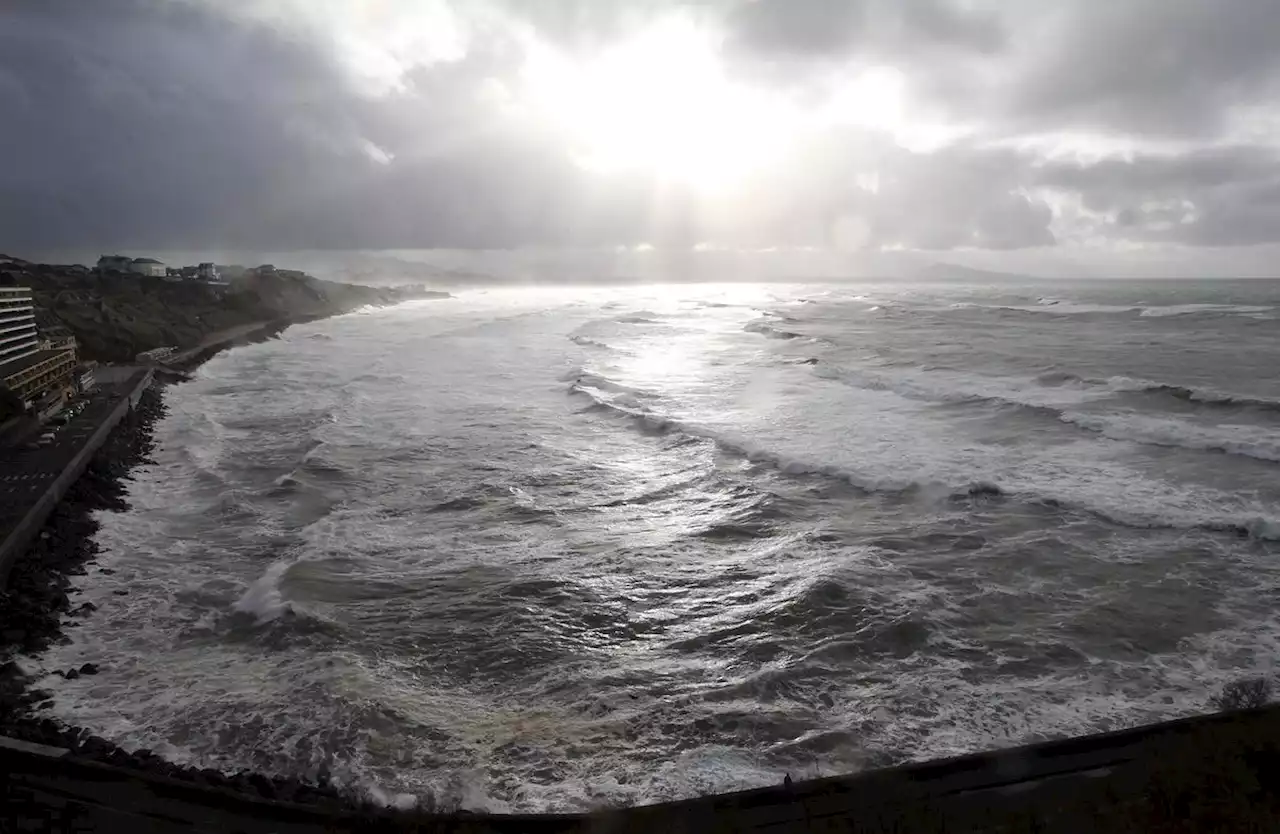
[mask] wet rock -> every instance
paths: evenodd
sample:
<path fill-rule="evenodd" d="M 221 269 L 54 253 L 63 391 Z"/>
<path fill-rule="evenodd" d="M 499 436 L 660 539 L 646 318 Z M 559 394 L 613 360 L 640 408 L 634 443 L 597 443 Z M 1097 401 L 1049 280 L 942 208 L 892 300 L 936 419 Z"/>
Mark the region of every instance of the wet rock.
<path fill-rule="evenodd" d="M 270 799 L 275 798 L 276 793 L 275 789 L 270 780 L 261 774 L 252 774 L 248 780 L 250 785 L 260 796 Z"/>
<path fill-rule="evenodd" d="M 72 588 L 67 576 L 81 574 L 102 550 L 93 540 L 100 526 L 93 517 L 100 510 L 127 511 L 125 483 L 133 467 L 149 459 L 155 447 L 150 438 L 152 423 L 166 412 L 158 392 L 144 392 L 138 409 L 114 430 L 87 469 L 47 520 L 41 535 L 11 569 L 7 588 L 0 589 L 0 658 L 11 652 L 39 653 L 51 645 L 71 642 L 62 630 L 66 614 L 86 614 L 98 609 L 93 602 L 71 603 L 79 591 Z M 226 789 L 233 787 L 247 794 L 336 807 L 356 808 L 360 800 L 343 794 L 330 783 L 327 769 L 320 774 L 322 785 L 308 785 L 297 779 L 277 779 L 244 771 L 230 778 L 215 770 L 196 770 L 166 762 L 152 750 L 129 752 L 81 728 L 63 726 L 49 718 L 35 718 L 31 713 L 54 705 L 49 693 L 32 687 L 15 662 L 0 663 L 0 734 L 70 750 L 77 757 Z M 53 672 L 69 680 L 100 673 L 97 663 L 86 663 L 77 668 Z M 102 575 L 115 575 L 114 569 L 102 568 Z M 129 589 L 119 589 L 116 596 L 129 596 Z"/>
<path fill-rule="evenodd" d="M 116 748 L 105 740 L 95 735 L 91 735 L 84 740 L 80 747 L 79 752 L 88 757 L 98 759 L 104 759 L 112 753 Z"/>
<path fill-rule="evenodd" d="M 206 768 L 201 770 L 196 774 L 197 780 L 207 785 L 217 787 L 222 785 L 225 780 L 223 774 L 216 770 Z"/>

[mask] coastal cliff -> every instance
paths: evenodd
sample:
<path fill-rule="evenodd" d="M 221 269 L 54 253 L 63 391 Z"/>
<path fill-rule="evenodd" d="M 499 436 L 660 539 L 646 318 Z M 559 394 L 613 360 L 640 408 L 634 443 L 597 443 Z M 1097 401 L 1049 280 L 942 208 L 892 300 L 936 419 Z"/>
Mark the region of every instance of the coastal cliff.
<path fill-rule="evenodd" d="M 413 299 L 447 297 L 447 293 L 427 290 L 421 287 L 371 287 L 326 281 L 293 271 L 255 275 L 227 286 L 215 286 L 194 281 L 169 281 L 155 277 L 121 273 L 100 274 L 84 267 L 36 264 L 0 255 L 0 284 L 31 286 L 42 329 L 64 327 L 77 338 L 83 358 L 109 362 L 130 362 L 138 353 L 160 347 L 195 349 L 216 333 L 252 324 L 287 323 L 346 313 L 368 305 L 381 306 Z"/>

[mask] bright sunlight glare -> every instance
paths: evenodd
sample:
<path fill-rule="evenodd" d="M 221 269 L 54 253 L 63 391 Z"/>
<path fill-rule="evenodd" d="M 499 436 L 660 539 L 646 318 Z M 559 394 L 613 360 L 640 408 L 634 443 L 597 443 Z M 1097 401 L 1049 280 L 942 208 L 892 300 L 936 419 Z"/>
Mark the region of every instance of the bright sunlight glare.
<path fill-rule="evenodd" d="M 788 143 L 800 120 L 783 99 L 736 85 L 726 78 L 711 37 L 690 20 L 672 18 L 656 25 L 628 41 L 582 61 L 541 44 L 532 46 L 522 75 L 527 95 L 549 120 L 567 132 L 580 164 L 600 171 L 644 170 L 699 186 L 728 185 L 771 161 Z"/>

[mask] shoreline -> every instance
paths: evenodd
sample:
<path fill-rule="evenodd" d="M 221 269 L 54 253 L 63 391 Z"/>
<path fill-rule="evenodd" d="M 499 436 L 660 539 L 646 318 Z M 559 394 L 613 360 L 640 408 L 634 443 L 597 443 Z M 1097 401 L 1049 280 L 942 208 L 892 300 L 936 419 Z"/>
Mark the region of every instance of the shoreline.
<path fill-rule="evenodd" d="M 51 514 L 35 544 L 20 557 L 13 576 L 23 572 L 23 585 L 0 592 L 0 736 L 53 748 L 45 758 L 66 750 L 65 773 L 48 766 L 68 781 L 67 797 L 77 793 L 71 782 L 107 781 L 91 768 L 108 764 L 119 781 L 133 779 L 141 791 L 156 786 L 206 795 L 262 813 L 261 830 L 272 830 L 267 815 L 273 808 L 302 808 L 337 824 L 396 830 L 418 826 L 463 830 L 601 830 L 678 830 L 673 822 L 703 821 L 710 829 L 729 820 L 781 830 L 807 830 L 811 814 L 849 822 L 877 809 L 876 801 L 908 801 L 930 773 L 940 808 L 955 795 L 990 796 L 1005 807 L 1014 800 L 995 794 L 1011 785 L 1026 785 L 1026 806 L 1038 811 L 1064 799 L 1055 781 L 1079 777 L 1096 786 L 1119 785 L 1121 798 L 1141 797 L 1147 783 L 1113 782 L 1105 770 L 1129 768 L 1132 761 L 1158 762 L 1160 747 L 1171 733 L 1199 733 L 1196 751 L 1217 745 L 1223 758 L 1233 763 L 1246 745 L 1232 740 L 1231 722 L 1249 719 L 1249 740 L 1266 737 L 1269 756 L 1280 747 L 1280 707 L 1250 716 L 1201 716 L 1115 732 L 1036 744 L 1019 751 L 998 750 L 889 768 L 647 806 L 616 808 L 594 813 L 494 815 L 476 813 L 438 814 L 431 794 L 422 796 L 416 808 L 402 811 L 374 801 L 354 787 L 245 770 L 231 773 L 174 764 L 146 749 L 130 751 L 100 737 L 37 714 L 49 697 L 10 660 L 13 655 L 36 654 L 65 638 L 63 617 L 77 618 L 93 611 L 92 605 L 78 604 L 69 580 L 98 557 L 96 512 L 127 512 L 127 484 L 134 467 L 147 464 L 155 447 L 154 424 L 165 415 L 164 384 L 156 381 L 144 393 L 138 408 L 117 426 L 85 472 Z M 225 349 L 274 337 L 297 320 L 270 332 L 257 329 L 221 343 L 192 365 L 193 369 Z M 24 800 L 19 790 L 13 794 L 0 793 L 16 807 L 44 810 L 38 801 Z M 90 663 L 53 673 L 68 677 L 97 674 L 96 665 Z M 1054 755 L 1064 762 L 1061 773 L 1025 770 L 1054 766 Z M 17 762 L 19 757 L 6 753 L 0 737 L 0 761 Z M 198 799 L 186 799 L 190 813 Z M 889 781 L 906 773 L 906 781 Z"/>
<path fill-rule="evenodd" d="M 38 715 L 40 709 L 52 701 L 52 693 L 41 689 L 21 668 L 20 658 L 41 654 L 52 645 L 70 642 L 63 629 L 97 608 L 91 603 L 77 603 L 71 577 L 83 576 L 102 550 L 95 540 L 100 526 L 93 516 L 99 511 L 128 512 L 127 483 L 133 468 L 152 462 L 154 424 L 167 413 L 163 391 L 168 384 L 186 380 L 200 365 L 225 350 L 278 337 L 288 327 L 352 312 L 345 311 L 264 322 L 191 350 L 179 367 L 156 366 L 157 378 L 142 392 L 137 406 L 114 427 L 87 467 L 51 512 L 30 546 L 13 563 L 7 584 L 0 587 L 0 737 L 64 750 L 79 758 L 257 798 L 320 806 L 333 812 L 386 813 L 392 810 L 357 792 L 332 784 L 323 772 L 317 780 L 271 775 L 245 770 L 230 773 L 175 764 L 146 749 L 129 751 L 87 730 Z M 85 662 L 81 667 L 54 672 L 65 678 L 97 674 L 98 666 Z"/>

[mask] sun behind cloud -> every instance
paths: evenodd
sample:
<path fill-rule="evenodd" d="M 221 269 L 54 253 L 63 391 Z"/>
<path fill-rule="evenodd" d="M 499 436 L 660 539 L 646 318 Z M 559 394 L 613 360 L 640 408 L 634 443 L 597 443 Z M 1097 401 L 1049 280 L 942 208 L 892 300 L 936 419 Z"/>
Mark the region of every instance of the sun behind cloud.
<path fill-rule="evenodd" d="M 713 34 L 686 17 L 664 19 L 623 42 L 582 58 L 539 43 L 531 44 L 522 74 L 524 93 L 541 116 L 563 131 L 576 159 L 585 167 L 603 172 L 640 170 L 698 186 L 713 187 L 732 183 L 783 153 L 801 126 L 799 114 L 783 97 L 734 83 L 722 68 Z"/>

